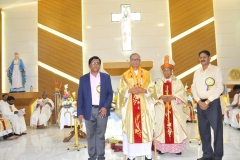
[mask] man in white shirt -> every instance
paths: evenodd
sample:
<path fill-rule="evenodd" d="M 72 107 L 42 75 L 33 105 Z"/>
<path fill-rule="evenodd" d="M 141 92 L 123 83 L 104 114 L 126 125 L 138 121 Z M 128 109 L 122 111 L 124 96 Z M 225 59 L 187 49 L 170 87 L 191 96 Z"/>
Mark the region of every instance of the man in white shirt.
<path fill-rule="evenodd" d="M 220 98 L 219 98 L 222 93 L 224 88 L 223 85 L 223 77 L 221 69 L 218 67 L 210 64 L 210 52 L 206 50 L 202 50 L 204 51 L 199 52 L 199 60 L 202 66 L 201 68 L 195 71 L 193 80 L 192 89 L 193 96 L 197 103 L 198 125 L 202 143 L 203 157 L 197 160 L 222 160 L 223 154 L 223 134 L 222 113 L 220 101 Z M 211 146 L 211 128 L 213 129 L 214 135 L 214 142 L 213 144 L 214 150 Z"/>
<path fill-rule="evenodd" d="M 52 111 L 54 108 L 54 104 L 52 100 L 48 98 L 47 97 L 47 92 L 43 91 L 42 94 L 42 98 L 37 101 L 34 105 L 34 111 L 32 115 L 31 114 L 30 122 L 30 126 L 36 126 L 41 129 L 46 128 L 48 120 L 50 119 L 52 112 Z"/>
<path fill-rule="evenodd" d="M 0 111 L 2 112 L 2 116 L 8 119 L 12 124 L 15 135 L 20 136 L 20 135 L 24 135 L 27 133 L 23 133 L 27 130 L 25 120 L 23 115 L 17 114 L 19 113 L 18 109 L 14 106 L 14 97 L 10 96 L 7 99 L 7 103 L 1 103 Z"/>

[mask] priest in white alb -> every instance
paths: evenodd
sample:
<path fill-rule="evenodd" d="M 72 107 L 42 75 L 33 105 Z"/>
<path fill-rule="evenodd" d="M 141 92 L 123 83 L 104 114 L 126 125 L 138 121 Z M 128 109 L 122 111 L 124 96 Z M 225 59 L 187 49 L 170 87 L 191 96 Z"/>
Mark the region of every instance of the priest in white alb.
<path fill-rule="evenodd" d="M 160 154 L 167 153 L 174 153 L 180 156 L 182 152 L 186 147 L 187 134 L 186 127 L 186 121 L 187 117 L 183 110 L 184 107 L 186 106 L 187 100 L 185 89 L 181 81 L 171 74 L 174 67 L 175 63 L 169 56 L 165 56 L 162 62 L 161 68 L 163 72 L 164 77 L 156 83 L 157 103 L 155 106 L 155 111 L 156 123 L 155 127 L 156 147 L 159 153 Z"/>
<path fill-rule="evenodd" d="M 0 100 L 0 107 L 3 102 L 4 105 L 4 103 L 8 104 L 7 103 L 8 94 L 3 94 L 2 96 L 2 100 Z"/>
<path fill-rule="evenodd" d="M 30 126 L 37 126 L 37 128 L 43 129 L 41 128 L 46 128 L 48 120 L 50 119 L 52 112 L 52 111 L 54 108 L 54 104 L 52 100 L 47 97 L 47 92 L 43 91 L 45 92 L 42 92 L 42 98 L 38 100 L 37 101 L 34 105 L 34 111 L 32 115 L 31 114 L 30 122 Z"/>
<path fill-rule="evenodd" d="M 152 151 L 151 149 L 153 137 L 154 121 L 154 100 L 152 100 L 152 95 L 155 93 L 154 82 L 150 72 L 140 67 L 140 55 L 134 52 L 130 57 L 130 63 L 131 65 L 130 69 L 123 73 L 118 86 L 118 92 L 119 92 L 118 96 L 117 109 L 121 109 L 123 129 L 123 153 L 127 156 L 128 160 L 132 160 L 139 156 L 145 156 L 145 159 L 148 160 L 152 159 Z"/>
<path fill-rule="evenodd" d="M 1 116 L 3 115 L 0 113 L 0 137 L 3 137 L 4 140 L 11 140 L 16 139 L 20 136 L 17 136 L 13 135 L 12 126 L 9 120 Z"/>
<path fill-rule="evenodd" d="M 224 112 L 224 123 L 227 124 L 228 124 L 235 128 L 239 128 L 240 126 L 238 122 L 237 117 L 240 112 L 240 108 L 238 106 L 240 103 L 239 104 L 240 94 L 240 85 L 234 85 L 233 89 L 235 93 L 233 100 L 227 111 Z"/>
<path fill-rule="evenodd" d="M 1 103 L 0 111 L 2 112 L 2 116 L 10 121 L 12 124 L 15 135 L 19 136 L 20 135 L 24 135 L 27 133 L 23 133 L 27 130 L 24 116 L 23 116 L 25 113 L 24 109 L 18 110 L 14 105 L 14 97 L 10 96 L 8 96 L 7 101 L 7 103 Z"/>

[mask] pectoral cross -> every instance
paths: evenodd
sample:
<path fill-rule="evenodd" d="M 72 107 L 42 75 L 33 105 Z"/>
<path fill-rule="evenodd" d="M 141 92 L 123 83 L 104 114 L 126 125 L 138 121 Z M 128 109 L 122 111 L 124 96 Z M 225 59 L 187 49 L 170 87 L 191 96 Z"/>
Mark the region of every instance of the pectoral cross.
<path fill-rule="evenodd" d="M 113 14 L 112 12 L 111 17 L 112 22 L 121 22 L 122 38 L 122 50 L 125 51 L 131 51 L 132 49 L 131 32 L 131 22 L 132 20 L 136 21 L 140 21 L 141 19 L 141 13 L 131 13 L 130 6 L 129 4 L 123 4 L 125 5 L 121 5 L 121 13 Z"/>

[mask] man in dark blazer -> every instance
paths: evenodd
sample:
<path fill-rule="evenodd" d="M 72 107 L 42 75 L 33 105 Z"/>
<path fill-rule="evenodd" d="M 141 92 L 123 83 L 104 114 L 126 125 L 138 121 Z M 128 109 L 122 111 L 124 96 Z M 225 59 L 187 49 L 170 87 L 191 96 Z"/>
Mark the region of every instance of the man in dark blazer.
<path fill-rule="evenodd" d="M 94 56 L 89 59 L 89 64 L 90 72 L 80 77 L 77 104 L 77 113 L 79 121 L 82 122 L 84 118 L 85 120 L 86 129 L 87 135 L 89 160 L 105 160 L 105 134 L 107 123 L 108 117 L 110 114 L 110 105 L 112 101 L 113 95 L 111 80 L 109 75 L 101 72 L 99 72 L 101 64 L 101 60 L 98 56 Z"/>

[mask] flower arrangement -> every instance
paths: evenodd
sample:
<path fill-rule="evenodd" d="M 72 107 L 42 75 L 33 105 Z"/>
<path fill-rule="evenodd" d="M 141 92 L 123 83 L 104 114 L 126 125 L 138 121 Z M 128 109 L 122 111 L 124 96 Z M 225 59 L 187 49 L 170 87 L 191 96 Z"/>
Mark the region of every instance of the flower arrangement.
<path fill-rule="evenodd" d="M 62 81 L 60 85 L 59 81 L 54 78 L 54 91 L 59 93 L 61 89 L 62 85 Z"/>
<path fill-rule="evenodd" d="M 64 93 L 62 97 L 62 106 L 67 107 L 72 107 L 73 102 L 73 98 L 71 96 L 70 92 L 68 90 L 68 84 L 65 84 L 64 87 Z"/>
<path fill-rule="evenodd" d="M 65 84 L 64 87 L 64 93 L 62 97 L 62 106 L 66 108 L 70 108 L 73 107 L 74 109 L 73 113 L 71 114 L 74 115 L 76 118 L 77 114 L 77 102 L 75 96 L 76 98 L 76 93 L 74 92 L 72 92 L 72 97 L 69 90 L 68 92 L 68 84 Z"/>
<path fill-rule="evenodd" d="M 188 102 L 192 104 L 194 106 L 195 106 L 197 102 L 194 100 L 193 95 L 190 88 L 189 89 L 186 83 L 185 88 Z"/>
<path fill-rule="evenodd" d="M 115 152 L 122 152 L 123 149 L 122 142 L 123 144 L 122 140 L 119 140 L 113 137 L 109 137 L 109 138 L 105 140 L 105 144 L 106 146 L 110 145 L 110 148 Z"/>

